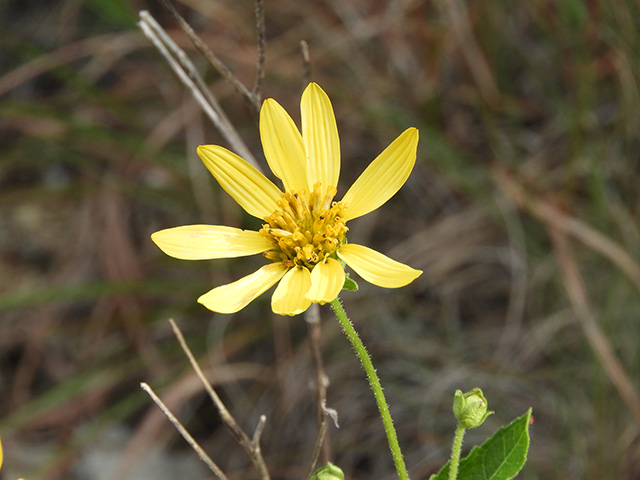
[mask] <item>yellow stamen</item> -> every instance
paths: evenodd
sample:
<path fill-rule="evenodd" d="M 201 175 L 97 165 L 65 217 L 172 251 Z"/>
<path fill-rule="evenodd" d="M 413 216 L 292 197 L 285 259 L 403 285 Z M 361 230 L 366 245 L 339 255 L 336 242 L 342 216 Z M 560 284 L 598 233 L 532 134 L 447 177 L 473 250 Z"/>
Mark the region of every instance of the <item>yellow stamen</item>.
<path fill-rule="evenodd" d="M 335 187 L 329 185 L 323 195 L 320 183 L 316 183 L 311 193 L 307 194 L 305 190 L 294 192 L 285 192 L 277 203 L 278 209 L 266 218 L 260 234 L 272 241 L 274 248 L 264 253 L 265 257 L 274 262 L 281 262 L 286 266 L 304 266 L 310 269 L 318 263 L 333 255 L 343 242 L 348 229 L 343 221 L 345 206 L 340 202 L 332 202 L 337 191 Z"/>

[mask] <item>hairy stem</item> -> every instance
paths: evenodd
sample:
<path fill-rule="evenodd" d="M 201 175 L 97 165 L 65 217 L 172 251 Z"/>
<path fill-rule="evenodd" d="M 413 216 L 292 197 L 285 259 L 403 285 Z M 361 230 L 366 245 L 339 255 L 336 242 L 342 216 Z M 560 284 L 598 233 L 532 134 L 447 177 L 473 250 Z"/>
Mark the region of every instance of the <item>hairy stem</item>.
<path fill-rule="evenodd" d="M 457 480 L 458 469 L 463 438 L 465 432 L 465 428 L 460 421 L 457 426 L 455 433 L 450 462 L 449 476 L 449 480 Z"/>
<path fill-rule="evenodd" d="M 381 384 L 376 372 L 370 356 L 348 317 L 345 312 L 339 298 L 335 298 L 330 304 L 344 332 L 351 343 L 366 373 L 378 407 L 393 459 L 400 480 L 408 480 L 409 478 L 398 441 L 397 436 Z"/>

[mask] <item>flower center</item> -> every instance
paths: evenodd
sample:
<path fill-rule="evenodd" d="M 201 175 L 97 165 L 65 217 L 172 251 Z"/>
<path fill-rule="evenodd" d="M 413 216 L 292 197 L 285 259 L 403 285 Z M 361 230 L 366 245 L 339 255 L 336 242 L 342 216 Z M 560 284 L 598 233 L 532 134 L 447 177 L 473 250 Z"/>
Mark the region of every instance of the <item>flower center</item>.
<path fill-rule="evenodd" d="M 343 219 L 345 206 L 340 202 L 332 202 L 337 191 L 335 187 L 329 185 L 323 195 L 320 183 L 316 183 L 311 193 L 307 194 L 305 190 L 294 192 L 285 192 L 277 203 L 278 208 L 272 214 L 265 218 L 266 223 L 259 233 L 272 241 L 274 248 L 264 253 L 265 257 L 274 262 L 282 262 L 286 267 L 304 266 L 310 269 L 317 264 L 333 254 L 344 241 L 347 228 Z"/>

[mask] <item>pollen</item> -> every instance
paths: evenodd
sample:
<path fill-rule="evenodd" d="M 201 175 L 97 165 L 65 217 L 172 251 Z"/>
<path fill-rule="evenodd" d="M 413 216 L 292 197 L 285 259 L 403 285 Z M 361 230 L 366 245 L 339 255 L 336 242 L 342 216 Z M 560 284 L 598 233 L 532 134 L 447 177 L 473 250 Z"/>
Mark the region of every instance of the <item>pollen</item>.
<path fill-rule="evenodd" d="M 278 208 L 270 215 L 264 219 L 267 223 L 263 225 L 260 234 L 272 242 L 273 248 L 265 252 L 264 256 L 273 262 L 280 262 L 287 267 L 299 266 L 311 269 L 317 264 L 334 255 L 335 251 L 344 243 L 347 228 L 343 219 L 345 207 L 341 202 L 334 202 L 333 199 L 337 192 L 335 186 L 329 186 L 323 192 L 321 183 L 316 183 L 311 193 L 307 194 L 305 190 L 294 192 L 285 192 L 277 203 Z"/>

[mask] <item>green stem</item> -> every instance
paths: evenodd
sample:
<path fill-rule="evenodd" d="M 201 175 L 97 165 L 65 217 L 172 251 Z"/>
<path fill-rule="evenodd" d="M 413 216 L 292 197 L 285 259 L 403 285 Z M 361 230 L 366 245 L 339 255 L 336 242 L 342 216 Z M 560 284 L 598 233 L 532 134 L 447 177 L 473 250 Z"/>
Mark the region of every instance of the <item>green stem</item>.
<path fill-rule="evenodd" d="M 381 385 L 370 356 L 345 312 L 339 298 L 335 298 L 330 304 L 344 332 L 351 343 L 366 373 L 377 404 L 386 434 L 394 463 L 400 480 L 408 480 L 409 478 L 398 441 L 397 436 L 389 410 Z"/>
<path fill-rule="evenodd" d="M 457 426 L 455 433 L 450 462 L 449 476 L 449 480 L 457 480 L 458 469 L 463 438 L 465 432 L 465 428 L 460 421 Z"/>

